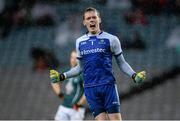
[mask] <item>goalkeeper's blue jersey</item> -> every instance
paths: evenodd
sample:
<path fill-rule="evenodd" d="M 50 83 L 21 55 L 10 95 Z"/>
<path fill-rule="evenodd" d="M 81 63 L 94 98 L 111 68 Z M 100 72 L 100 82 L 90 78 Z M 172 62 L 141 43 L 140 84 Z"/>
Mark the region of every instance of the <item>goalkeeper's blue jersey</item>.
<path fill-rule="evenodd" d="M 112 69 L 112 58 L 113 54 L 115 56 L 121 55 L 122 51 L 119 39 L 115 36 L 103 31 L 97 35 L 86 34 L 77 39 L 76 42 L 77 58 L 81 61 L 82 65 L 84 81 L 84 87 L 90 87 L 107 84 L 114 84 L 115 82 L 115 80 Z"/>

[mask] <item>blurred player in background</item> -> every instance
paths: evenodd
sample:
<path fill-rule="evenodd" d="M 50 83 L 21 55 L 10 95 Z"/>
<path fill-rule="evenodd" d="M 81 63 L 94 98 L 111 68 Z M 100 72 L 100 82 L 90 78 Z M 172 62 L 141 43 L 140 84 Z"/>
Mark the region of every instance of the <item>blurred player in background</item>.
<path fill-rule="evenodd" d="M 57 82 L 58 83 L 53 83 L 51 84 L 54 91 L 59 97 L 59 98 L 63 100 L 62 103 L 59 107 L 55 117 L 55 120 L 59 121 L 66 120 L 83 120 L 84 118 L 85 112 L 85 108 L 83 107 L 86 101 L 86 99 L 84 95 L 83 82 L 82 76 L 80 75 L 75 77 L 67 79 L 65 82 L 65 91 L 63 94 L 62 90 L 61 83 Z M 72 51 L 70 59 L 71 68 L 75 67 L 77 64 L 77 59 L 76 57 L 77 55 L 76 51 Z"/>
<path fill-rule="evenodd" d="M 71 77 L 78 75 L 83 71 L 84 83 L 85 95 L 90 109 L 96 120 L 121 120 L 120 103 L 115 78 L 113 74 L 112 67 L 112 57 L 114 56 L 120 69 L 125 73 L 130 76 L 135 83 L 140 83 L 144 80 L 146 75 L 145 71 L 140 72 L 136 73 L 124 59 L 119 39 L 115 36 L 108 33 L 100 30 L 100 25 L 101 21 L 100 14 L 95 8 L 89 7 L 84 12 L 83 19 L 83 23 L 87 28 L 88 32 L 76 40 L 76 46 L 78 62 L 78 65 L 67 72 L 63 73 L 59 73 L 54 70 L 50 70 L 50 77 L 53 82 L 58 82 Z"/>

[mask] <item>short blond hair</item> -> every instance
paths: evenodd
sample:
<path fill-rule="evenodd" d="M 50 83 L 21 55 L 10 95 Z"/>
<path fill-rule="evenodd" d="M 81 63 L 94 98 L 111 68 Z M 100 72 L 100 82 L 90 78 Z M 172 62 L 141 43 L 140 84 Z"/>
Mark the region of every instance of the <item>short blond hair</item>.
<path fill-rule="evenodd" d="M 83 21 L 85 18 L 85 13 L 93 11 L 97 13 L 97 14 L 100 19 L 100 12 L 96 9 L 92 7 L 89 7 L 85 9 L 83 15 Z"/>

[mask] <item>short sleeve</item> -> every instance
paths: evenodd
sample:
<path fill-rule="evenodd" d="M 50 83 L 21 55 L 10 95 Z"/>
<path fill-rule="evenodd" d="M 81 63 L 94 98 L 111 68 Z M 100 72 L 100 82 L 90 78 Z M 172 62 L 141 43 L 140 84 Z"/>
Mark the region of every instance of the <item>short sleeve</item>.
<path fill-rule="evenodd" d="M 83 78 L 81 73 L 80 75 L 76 76 L 78 77 L 73 77 L 75 78 L 75 82 L 81 84 L 83 84 Z"/>
<path fill-rule="evenodd" d="M 76 49 L 77 55 L 77 59 L 81 59 L 82 58 L 79 48 L 79 42 L 80 41 L 76 40 Z"/>
<path fill-rule="evenodd" d="M 114 36 L 116 37 L 112 38 L 112 42 L 111 40 L 112 44 L 111 45 L 112 47 L 111 48 L 114 55 L 115 56 L 117 56 L 121 54 L 122 52 L 121 44 L 119 39 L 117 38 L 119 37 Z"/>

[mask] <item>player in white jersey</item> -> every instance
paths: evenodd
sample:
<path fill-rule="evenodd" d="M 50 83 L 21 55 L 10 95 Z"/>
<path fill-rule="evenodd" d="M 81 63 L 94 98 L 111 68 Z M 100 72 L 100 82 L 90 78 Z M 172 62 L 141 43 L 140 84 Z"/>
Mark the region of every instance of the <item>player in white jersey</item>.
<path fill-rule="evenodd" d="M 59 74 L 57 71 L 53 70 L 50 71 L 50 78 L 56 82 L 78 75 L 82 72 L 84 79 L 84 87 L 85 95 L 91 111 L 94 116 L 96 120 L 121 120 L 120 103 L 116 83 L 112 68 L 112 57 L 114 56 L 120 69 L 125 73 L 131 77 L 137 83 L 141 83 L 145 79 L 146 75 L 145 71 L 140 72 L 136 73 L 125 60 L 122 53 L 121 45 L 119 39 L 115 36 L 103 31 L 101 31 L 100 26 L 101 21 L 100 14 L 95 8 L 90 7 L 85 10 L 83 17 L 83 23 L 87 28 L 88 32 L 76 40 L 76 46 L 78 62 L 78 65 L 74 68 L 67 72 Z"/>

